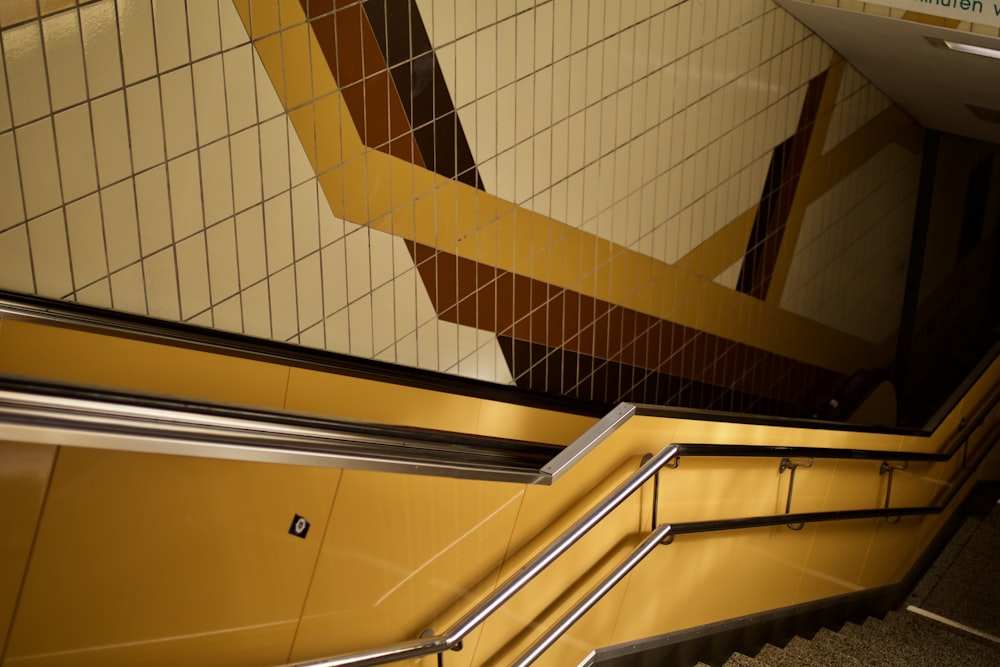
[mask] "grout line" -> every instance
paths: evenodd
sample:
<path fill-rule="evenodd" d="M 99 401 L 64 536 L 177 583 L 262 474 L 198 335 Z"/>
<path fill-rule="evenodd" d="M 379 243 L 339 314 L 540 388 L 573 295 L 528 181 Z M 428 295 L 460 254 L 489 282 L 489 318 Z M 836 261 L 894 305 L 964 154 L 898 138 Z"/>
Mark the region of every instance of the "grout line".
<path fill-rule="evenodd" d="M 996 644 L 1000 644 L 1000 637 L 968 626 L 913 605 L 907 605 L 906 610 L 934 621 L 964 632 L 981 638 Z"/>

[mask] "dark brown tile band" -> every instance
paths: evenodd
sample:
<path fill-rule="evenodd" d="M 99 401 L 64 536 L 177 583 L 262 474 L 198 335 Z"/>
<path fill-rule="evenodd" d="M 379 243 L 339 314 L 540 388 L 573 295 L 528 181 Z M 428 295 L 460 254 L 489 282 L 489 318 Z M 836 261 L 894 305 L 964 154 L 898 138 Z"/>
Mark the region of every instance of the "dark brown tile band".
<path fill-rule="evenodd" d="M 327 4 L 300 0 L 322 51 L 343 95 L 349 111 L 364 144 L 420 166 L 425 166 L 426 162 L 415 142 L 408 118 L 367 15 L 359 4 L 349 5 L 332 12 Z"/>
<path fill-rule="evenodd" d="M 570 354 L 571 366 L 544 372 L 546 387 L 560 387 L 556 393 L 567 393 L 591 376 L 606 372 L 603 363 L 660 374 L 702 385 L 728 389 L 739 394 L 809 407 L 821 402 L 844 379 L 840 374 L 795 360 L 525 277 L 507 272 L 422 245 L 407 242 L 440 319 L 491 331 L 503 337 L 536 345 L 525 362 L 516 353 L 521 347 L 511 343 L 515 381 L 535 364 L 538 350 L 546 350 L 545 355 Z M 632 374 L 632 381 L 614 383 L 620 390 L 647 381 Z M 569 372 L 572 366 L 577 371 L 572 377 L 555 375 Z M 676 395 L 667 388 L 656 393 Z M 714 395 L 705 400 L 718 401 Z"/>
<path fill-rule="evenodd" d="M 483 189 L 468 141 L 459 119 L 415 0 L 366 0 L 363 5 L 405 110 L 427 168 L 443 176 Z"/>
<path fill-rule="evenodd" d="M 789 215 L 805 160 L 827 76 L 826 70 L 812 79 L 808 85 L 797 129 L 794 135 L 778 146 L 774 150 L 737 285 L 738 291 L 762 300 L 766 298 L 777 260 Z"/>

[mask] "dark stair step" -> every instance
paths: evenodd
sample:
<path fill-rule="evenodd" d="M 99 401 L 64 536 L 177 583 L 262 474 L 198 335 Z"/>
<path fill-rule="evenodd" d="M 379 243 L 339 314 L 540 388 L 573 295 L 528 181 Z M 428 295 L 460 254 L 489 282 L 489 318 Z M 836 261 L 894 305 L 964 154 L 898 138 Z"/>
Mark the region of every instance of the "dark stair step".
<path fill-rule="evenodd" d="M 733 653 L 724 664 L 723 667 L 767 667 L 764 663 L 746 655 L 741 653 Z"/>
<path fill-rule="evenodd" d="M 825 665 L 837 665 L 841 667 L 866 667 L 868 663 L 851 653 L 852 645 L 837 633 L 823 627 L 816 634 L 810 642 L 816 652 L 826 658 Z"/>
<path fill-rule="evenodd" d="M 846 642 L 844 652 L 870 667 L 916 667 L 915 663 L 910 658 L 899 655 L 895 647 L 887 646 L 884 642 L 873 639 L 864 628 L 853 623 L 846 623 L 838 635 Z"/>

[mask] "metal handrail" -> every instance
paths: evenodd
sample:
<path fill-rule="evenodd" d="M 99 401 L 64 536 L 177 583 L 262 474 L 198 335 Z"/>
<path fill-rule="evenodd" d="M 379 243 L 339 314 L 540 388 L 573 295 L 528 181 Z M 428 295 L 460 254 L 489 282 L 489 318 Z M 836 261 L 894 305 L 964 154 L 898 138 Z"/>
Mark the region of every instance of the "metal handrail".
<path fill-rule="evenodd" d="M 513 662 L 511 667 L 526 667 L 534 662 L 561 636 L 601 599 L 647 556 L 661 544 L 671 531 L 670 524 L 663 524 L 656 529 L 610 573 L 602 580 L 579 602 L 562 617 L 539 639 Z"/>
<path fill-rule="evenodd" d="M 653 476 L 676 455 L 677 448 L 669 445 L 643 463 L 640 468 L 518 571 L 511 576 L 489 596 L 451 626 L 443 634 L 375 649 L 336 656 L 316 661 L 296 663 L 296 667 L 363 667 L 439 653 L 456 648 L 467 635 L 578 541 Z"/>
<path fill-rule="evenodd" d="M 955 497 L 981 463 L 1000 439 L 1000 428 L 988 443 L 978 450 L 975 463 L 964 470 L 945 499 L 935 505 L 899 508 L 882 508 L 855 510 L 839 510 L 815 512 L 747 517 L 659 525 L 631 554 L 568 611 L 511 664 L 515 667 L 527 667 L 532 664 L 640 562 L 661 544 L 672 544 L 675 536 L 680 535 L 777 526 L 791 524 L 801 526 L 810 523 L 878 518 L 895 519 L 894 523 L 904 516 L 924 516 L 942 513 Z"/>
<path fill-rule="evenodd" d="M 397 426 L 153 396 L 0 375 L 0 440 L 263 462 L 375 470 L 537 484 L 550 483 L 539 471 L 540 465 L 562 450 L 561 446 L 429 429 Z"/>

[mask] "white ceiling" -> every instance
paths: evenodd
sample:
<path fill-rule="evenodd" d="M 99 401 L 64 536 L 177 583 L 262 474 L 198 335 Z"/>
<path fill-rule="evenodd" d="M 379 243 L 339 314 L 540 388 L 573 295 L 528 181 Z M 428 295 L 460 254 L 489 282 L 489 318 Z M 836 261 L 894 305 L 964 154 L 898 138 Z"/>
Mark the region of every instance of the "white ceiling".
<path fill-rule="evenodd" d="M 966 104 L 1000 110 L 1000 60 L 953 51 L 933 44 L 928 38 L 944 39 L 1000 49 L 1000 39 L 842 9 L 823 6 L 797 0 L 775 0 L 784 8 L 821 37 L 886 94 L 926 127 L 1000 143 L 1000 124 L 979 120 Z"/>

